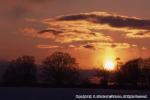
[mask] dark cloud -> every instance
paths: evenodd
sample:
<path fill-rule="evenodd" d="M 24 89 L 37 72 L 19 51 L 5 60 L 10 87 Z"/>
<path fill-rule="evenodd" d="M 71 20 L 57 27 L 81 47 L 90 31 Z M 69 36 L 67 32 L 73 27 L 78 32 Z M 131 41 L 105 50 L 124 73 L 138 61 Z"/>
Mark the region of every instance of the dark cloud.
<path fill-rule="evenodd" d="M 117 42 L 119 43 L 115 42 L 109 42 L 105 43 L 101 42 L 91 42 L 93 43 L 89 43 L 82 45 L 83 48 L 93 50 L 103 49 L 108 48 L 121 49 L 127 49 L 131 47 L 134 47 L 134 44 L 125 43 Z"/>
<path fill-rule="evenodd" d="M 81 13 L 83 14 L 72 15 L 59 17 L 57 20 L 62 21 L 72 21 L 83 20 L 94 23 L 99 24 L 107 24 L 113 27 L 117 27 L 120 28 L 125 27 L 139 29 L 145 29 L 149 30 L 150 28 L 150 20 L 141 19 L 135 18 L 133 18 L 122 16 L 110 14 L 93 13 Z"/>
<path fill-rule="evenodd" d="M 88 49 L 95 50 L 95 47 L 94 46 L 90 44 L 85 44 L 87 45 L 83 45 L 83 47 Z"/>
<path fill-rule="evenodd" d="M 142 36 L 150 33 L 150 31 L 146 31 L 144 32 L 138 32 L 134 35 L 139 35 L 140 36 L 141 35 Z"/>
<path fill-rule="evenodd" d="M 53 29 L 45 29 L 47 30 L 43 30 L 38 32 L 39 34 L 43 34 L 48 32 L 49 33 L 53 33 L 51 34 L 57 35 L 61 33 L 62 33 L 62 31 Z"/>
<path fill-rule="evenodd" d="M 116 44 L 112 44 L 111 47 L 114 48 L 118 46 Z"/>

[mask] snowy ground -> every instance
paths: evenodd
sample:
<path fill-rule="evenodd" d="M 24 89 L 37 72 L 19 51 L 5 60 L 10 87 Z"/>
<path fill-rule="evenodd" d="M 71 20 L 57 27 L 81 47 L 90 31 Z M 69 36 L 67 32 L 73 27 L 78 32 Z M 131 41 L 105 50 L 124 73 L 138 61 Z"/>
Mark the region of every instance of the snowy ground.
<path fill-rule="evenodd" d="M 150 91 L 134 90 L 119 90 L 103 89 L 90 89 L 74 88 L 38 88 L 22 87 L 14 88 L 16 87 L 0 87 L 0 100 L 74 100 L 78 99 L 74 97 L 79 96 L 87 95 L 85 96 L 96 95 L 94 96 L 101 95 L 146 95 L 149 97 L 146 99 L 143 100 L 150 100 L 149 95 L 150 97 Z M 94 99 L 97 100 L 99 99 Z M 126 100 L 128 99 L 123 99 Z M 92 98 L 91 100 L 93 100 Z M 131 98 L 130 100 L 132 100 Z"/>

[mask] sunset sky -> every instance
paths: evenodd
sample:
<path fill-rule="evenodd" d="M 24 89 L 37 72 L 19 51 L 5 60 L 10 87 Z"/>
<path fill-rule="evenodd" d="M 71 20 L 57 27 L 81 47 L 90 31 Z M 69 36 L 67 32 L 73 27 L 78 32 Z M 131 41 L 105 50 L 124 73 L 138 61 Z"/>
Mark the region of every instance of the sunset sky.
<path fill-rule="evenodd" d="M 0 0 L 0 59 L 4 59 L 9 60 L 22 55 L 31 55 L 35 56 L 38 63 L 44 58 L 50 54 L 55 51 L 60 51 L 67 52 L 77 59 L 77 61 L 82 68 L 92 68 L 101 66 L 104 60 L 112 59 L 114 60 L 118 57 L 124 62 L 130 59 L 141 57 L 145 58 L 150 57 L 150 15 L 149 11 L 150 7 L 150 0 Z"/>

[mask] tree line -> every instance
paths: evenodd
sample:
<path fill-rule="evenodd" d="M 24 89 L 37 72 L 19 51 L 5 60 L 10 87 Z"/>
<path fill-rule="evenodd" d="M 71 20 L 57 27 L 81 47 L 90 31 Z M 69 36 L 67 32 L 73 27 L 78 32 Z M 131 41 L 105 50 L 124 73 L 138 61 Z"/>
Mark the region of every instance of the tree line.
<path fill-rule="evenodd" d="M 10 61 L 8 67 L 4 73 L 2 79 L 3 77 L 2 83 L 5 85 L 31 85 L 44 84 L 52 86 L 84 86 L 82 87 L 89 86 L 95 86 L 97 85 L 91 83 L 88 79 L 83 81 L 83 79 L 81 82 L 81 75 L 79 66 L 75 58 L 71 57 L 71 55 L 67 53 L 61 52 L 54 52 L 54 53 L 47 57 L 42 61 L 41 67 L 36 65 L 35 62 L 35 58 L 32 56 L 23 56 L 19 57 L 14 60 Z M 115 86 L 119 86 L 123 87 L 130 86 L 135 87 L 142 86 L 150 88 L 150 59 L 146 59 L 138 58 L 139 59 L 134 59 L 129 61 L 124 64 L 123 64 L 118 61 L 117 68 L 117 70 L 113 72 L 105 71 L 107 70 L 98 69 L 96 70 L 96 74 L 95 76 L 101 80 L 98 81 L 100 81 L 98 85 L 96 86 L 106 87 L 110 87 L 109 83 L 112 81 Z M 37 76 L 40 76 L 41 80 L 40 82 Z M 40 73 L 37 71 L 40 70 Z M 119 59 L 120 58 L 116 59 L 119 60 Z"/>
<path fill-rule="evenodd" d="M 43 81 L 51 85 L 60 85 L 75 84 L 79 78 L 78 65 L 76 62 L 76 59 L 72 57 L 67 53 L 59 52 L 54 52 L 53 54 L 45 58 L 42 62 L 42 68 L 40 68 L 41 72 L 40 76 L 41 76 Z M 21 56 L 23 57 L 19 57 L 16 59 L 11 61 L 3 76 L 3 82 L 4 84 L 23 85 L 32 85 L 36 84 L 38 80 L 37 77 L 37 66 L 35 63 L 35 58 L 32 56 Z"/>

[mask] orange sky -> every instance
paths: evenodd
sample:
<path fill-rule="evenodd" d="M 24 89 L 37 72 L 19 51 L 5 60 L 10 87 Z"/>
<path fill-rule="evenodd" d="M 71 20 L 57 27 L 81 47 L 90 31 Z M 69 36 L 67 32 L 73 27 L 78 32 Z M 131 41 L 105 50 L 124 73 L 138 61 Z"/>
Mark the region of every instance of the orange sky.
<path fill-rule="evenodd" d="M 31 0 L 14 0 L 14 3 L 10 0 L 2 0 L 0 3 L 0 46 L 0 59 L 12 59 L 18 56 L 27 54 L 35 56 L 38 63 L 42 61 L 41 60 L 55 51 L 60 51 L 69 52 L 73 57 L 77 58 L 78 64 L 84 68 L 92 68 L 101 66 L 104 59 L 114 59 L 118 57 L 124 62 L 130 59 L 139 57 L 143 57 L 145 58 L 150 56 L 150 49 L 149 45 L 150 35 L 150 12 L 146 9 L 150 9 L 150 0 L 86 0 L 37 0 L 39 1 Z"/>

